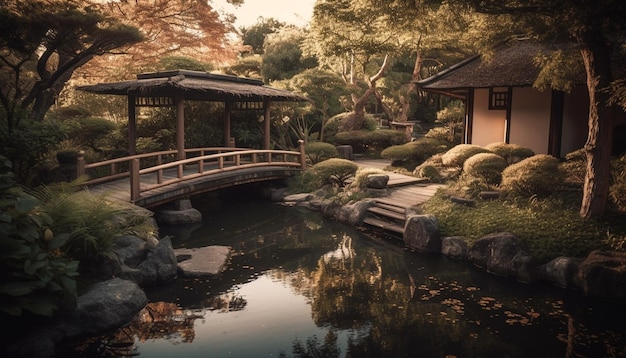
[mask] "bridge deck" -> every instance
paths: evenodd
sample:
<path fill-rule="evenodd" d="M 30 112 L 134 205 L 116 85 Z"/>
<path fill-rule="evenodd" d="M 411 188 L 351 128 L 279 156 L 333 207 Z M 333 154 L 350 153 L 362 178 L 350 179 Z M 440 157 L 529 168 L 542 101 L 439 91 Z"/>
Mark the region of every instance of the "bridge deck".
<path fill-rule="evenodd" d="M 143 191 L 139 199 L 135 200 L 134 204 L 149 208 L 190 195 L 219 189 L 236 185 L 268 180 L 283 179 L 300 172 L 300 168 L 275 166 L 259 166 L 261 167 L 246 168 L 206 175 L 183 181 L 174 183 Z M 110 197 L 118 200 L 130 202 L 130 178 L 123 178 L 105 183 L 89 186 L 89 190 L 94 193 L 105 193 Z M 153 175 L 141 175 L 140 186 L 147 187 L 157 184 L 157 176 Z M 177 178 L 177 171 L 175 167 L 162 172 L 164 181 Z M 184 168 L 184 177 L 198 172 L 196 165 L 189 165 Z"/>

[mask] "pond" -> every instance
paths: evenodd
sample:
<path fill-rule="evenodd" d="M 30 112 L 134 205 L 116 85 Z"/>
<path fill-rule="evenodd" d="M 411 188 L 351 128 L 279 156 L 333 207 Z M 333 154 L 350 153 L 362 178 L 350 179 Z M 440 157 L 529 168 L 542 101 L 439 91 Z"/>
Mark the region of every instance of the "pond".
<path fill-rule="evenodd" d="M 588 298 L 578 293 L 542 285 L 527 285 L 485 273 L 464 262 L 453 261 L 442 256 L 419 254 L 405 250 L 399 242 L 376 236 L 333 221 L 305 209 L 289 207 L 254 198 L 229 197 L 219 204 L 219 197 L 215 196 L 202 204 L 203 224 L 161 228 L 161 235 L 171 235 L 175 247 L 197 247 L 209 245 L 229 245 L 235 250 L 227 269 L 219 278 L 201 279 L 178 278 L 175 283 L 147 291 L 150 304 L 131 324 L 110 335 L 84 342 L 71 354 L 65 351 L 63 356 L 139 355 L 143 357 L 562 357 L 614 357 L 626 355 L 626 329 L 623 323 L 624 304 Z"/>

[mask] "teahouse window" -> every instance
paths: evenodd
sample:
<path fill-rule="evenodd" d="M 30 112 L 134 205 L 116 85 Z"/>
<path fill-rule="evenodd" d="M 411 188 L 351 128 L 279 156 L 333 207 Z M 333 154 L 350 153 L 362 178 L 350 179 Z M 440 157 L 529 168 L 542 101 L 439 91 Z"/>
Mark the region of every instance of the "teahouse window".
<path fill-rule="evenodd" d="M 509 91 L 506 89 L 498 89 L 490 88 L 490 92 L 489 99 L 490 97 L 489 108 L 491 110 L 499 110 L 508 108 L 509 100 Z"/>

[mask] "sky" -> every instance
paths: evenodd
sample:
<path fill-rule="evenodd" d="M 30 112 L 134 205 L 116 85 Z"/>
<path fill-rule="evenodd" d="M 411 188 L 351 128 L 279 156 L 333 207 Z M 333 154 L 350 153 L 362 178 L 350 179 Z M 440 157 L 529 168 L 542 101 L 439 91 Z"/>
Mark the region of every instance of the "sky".
<path fill-rule="evenodd" d="M 245 27 L 249 27 L 257 23 L 258 17 L 269 18 L 274 18 L 285 23 L 300 26 L 305 26 L 310 20 L 312 16 L 315 0 L 245 0 L 243 5 L 236 8 L 225 1 L 227 0 L 211 0 L 214 8 L 235 14 L 237 18 L 235 25 L 236 28 Z"/>

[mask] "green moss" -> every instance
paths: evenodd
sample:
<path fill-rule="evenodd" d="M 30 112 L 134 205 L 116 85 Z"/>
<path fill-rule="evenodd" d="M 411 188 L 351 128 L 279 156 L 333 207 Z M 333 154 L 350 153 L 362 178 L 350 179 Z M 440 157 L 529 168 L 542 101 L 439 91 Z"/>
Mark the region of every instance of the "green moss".
<path fill-rule="evenodd" d="M 563 176 L 559 169 L 559 160 L 551 155 L 539 154 L 516 163 L 509 166 L 503 171 L 502 176 L 501 188 L 508 194 L 514 196 L 526 197 L 537 196 L 546 196 L 552 193 L 561 187 L 563 182 Z"/>

